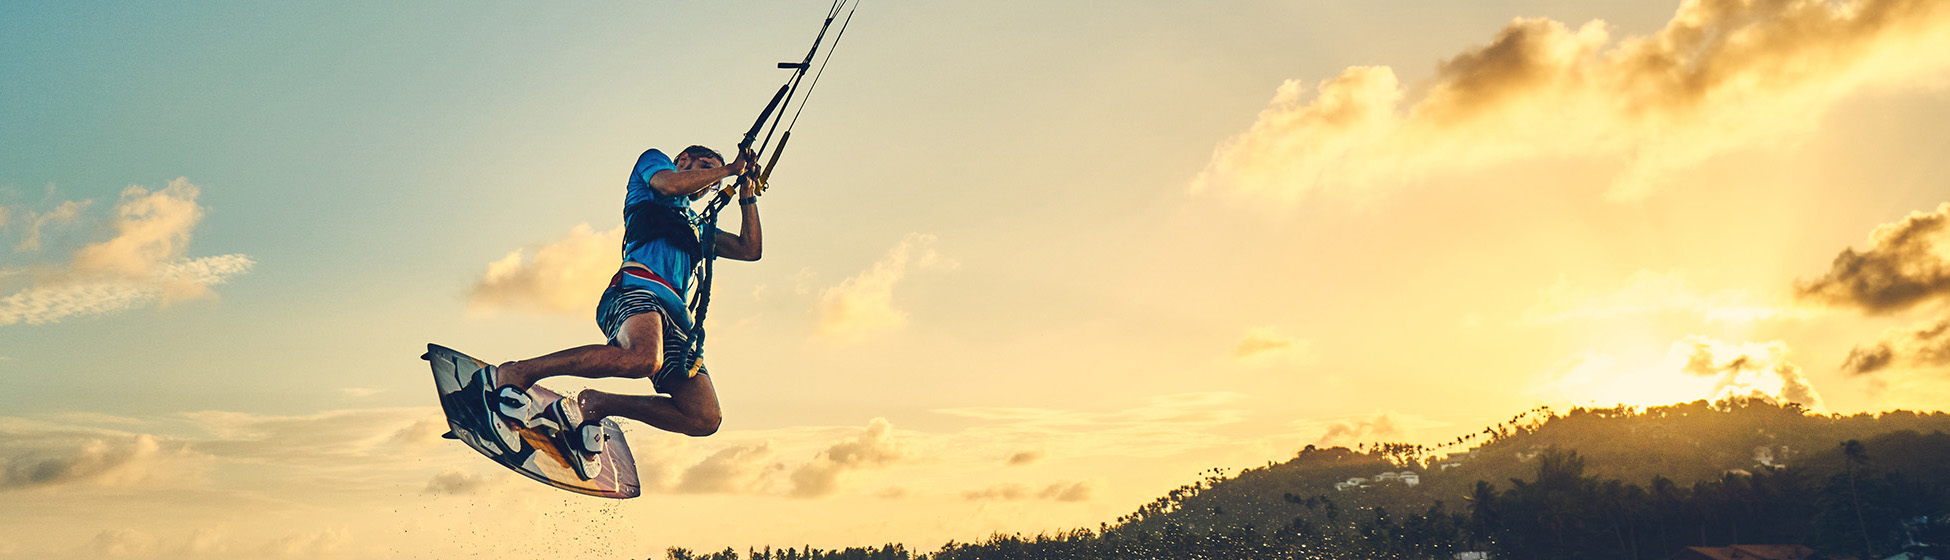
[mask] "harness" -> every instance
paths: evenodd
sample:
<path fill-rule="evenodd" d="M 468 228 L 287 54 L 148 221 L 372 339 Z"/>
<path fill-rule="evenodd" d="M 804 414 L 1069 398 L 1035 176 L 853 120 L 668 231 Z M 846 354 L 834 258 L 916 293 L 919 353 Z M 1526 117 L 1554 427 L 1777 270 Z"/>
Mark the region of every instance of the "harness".
<path fill-rule="evenodd" d="M 699 238 L 698 230 L 682 210 L 660 203 L 653 199 L 638 202 L 625 207 L 624 214 L 628 223 L 623 238 L 624 248 L 656 240 L 663 240 L 692 258 L 694 262 L 703 258 L 704 254 Z"/>

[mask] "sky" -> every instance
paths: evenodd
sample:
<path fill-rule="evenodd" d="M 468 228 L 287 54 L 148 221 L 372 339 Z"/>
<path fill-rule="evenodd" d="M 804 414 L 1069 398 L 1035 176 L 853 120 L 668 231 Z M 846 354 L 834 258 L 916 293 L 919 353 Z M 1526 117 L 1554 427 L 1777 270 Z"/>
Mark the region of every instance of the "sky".
<path fill-rule="evenodd" d="M 203 558 L 654 557 L 668 547 L 910 545 L 1098 526 L 1213 468 L 1235 470 L 1288 459 L 1304 445 L 1448 441 L 1536 406 L 1648 406 L 1740 395 L 1797 403 L 1824 414 L 1943 409 L 1950 384 L 1950 108 L 1950 5 L 1932 0 L 985 2 L 919 1 L 861 4 L 762 201 L 766 256 L 718 268 L 707 358 L 726 413 L 720 433 L 699 439 L 627 424 L 646 495 L 614 502 L 536 485 L 437 435 L 445 429 L 419 352 L 431 341 L 497 362 L 600 341 L 593 304 L 616 264 L 624 178 L 645 148 L 732 147 L 814 36 L 826 3 L 336 3 L 312 5 L 2 3 L 0 14 L 0 381 L 0 558 Z M 553 379 L 557 390 L 648 391 L 641 381 Z"/>

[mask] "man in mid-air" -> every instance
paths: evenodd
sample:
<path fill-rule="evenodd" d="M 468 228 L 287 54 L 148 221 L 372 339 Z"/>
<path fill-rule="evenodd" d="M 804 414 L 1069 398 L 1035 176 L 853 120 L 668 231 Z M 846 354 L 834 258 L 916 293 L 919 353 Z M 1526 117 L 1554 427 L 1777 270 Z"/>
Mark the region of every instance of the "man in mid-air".
<path fill-rule="evenodd" d="M 700 226 L 689 204 L 728 177 L 739 177 L 754 166 L 754 153 L 744 152 L 728 166 L 717 152 L 699 145 L 682 150 L 674 160 L 655 148 L 641 154 L 628 180 L 624 209 L 625 233 L 621 266 L 601 298 L 596 311 L 597 324 L 608 337 L 608 344 L 583 346 L 482 369 L 499 413 L 532 425 L 539 419 L 556 424 L 583 461 L 572 462 L 579 470 L 590 467 L 591 458 L 603 449 L 601 419 L 613 416 L 638 420 L 662 430 L 702 437 L 717 432 L 722 412 L 710 376 L 701 368 L 690 368 L 690 339 L 693 327 L 685 296 L 692 289 L 694 267 L 703 256 L 699 236 L 712 235 L 714 256 L 753 262 L 762 256 L 762 236 L 752 181 L 739 181 L 738 189 L 741 223 L 737 234 Z M 638 395 L 586 390 L 551 407 L 537 407 L 524 392 L 541 379 L 558 376 L 649 379 L 658 394 Z"/>

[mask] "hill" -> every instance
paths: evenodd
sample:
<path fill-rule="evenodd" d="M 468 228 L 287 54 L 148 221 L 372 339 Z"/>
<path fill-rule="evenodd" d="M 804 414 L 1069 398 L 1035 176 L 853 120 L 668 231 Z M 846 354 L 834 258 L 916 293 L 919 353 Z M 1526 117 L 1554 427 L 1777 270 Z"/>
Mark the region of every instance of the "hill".
<path fill-rule="evenodd" d="M 1348 514 L 1380 508 L 1395 512 L 1422 511 L 1437 504 L 1461 505 L 1474 493 L 1477 481 L 1499 484 L 1536 475 L 1536 458 L 1550 448 L 1575 452 L 1583 459 L 1583 475 L 1645 486 L 1661 478 L 1681 487 L 1719 478 L 1726 473 L 1802 466 L 1809 476 L 1826 477 L 1844 470 L 1838 446 L 1846 440 L 1869 440 L 1886 434 L 1950 432 L 1950 414 L 1901 411 L 1847 416 L 1810 414 L 1794 406 L 1780 406 L 1764 401 L 1697 402 L 1650 408 L 1575 409 L 1561 415 L 1541 407 L 1475 433 L 1483 443 L 1465 451 L 1442 454 L 1428 448 L 1404 444 L 1375 444 L 1361 449 L 1307 447 L 1288 461 L 1245 470 L 1229 477 L 1215 475 L 1177 489 L 1118 520 L 1118 526 L 1140 531 L 1162 530 L 1169 526 L 1199 532 L 1282 527 L 1298 516 L 1319 523 L 1331 523 Z M 1870 444 L 1875 453 L 1891 453 L 1892 465 L 1913 470 L 1928 470 L 1906 452 L 1914 443 Z M 1417 484 L 1377 478 L 1390 472 L 1416 474 Z M 1366 487 L 1337 490 L 1334 483 L 1366 477 Z"/>
<path fill-rule="evenodd" d="M 914 555 L 898 544 L 835 550 L 748 549 L 750 560 L 866 560 L 1259 558 L 1452 560 L 1461 552 L 1487 552 L 1500 559 L 1664 559 L 1689 546 L 1772 544 L 1809 546 L 1822 558 L 1884 558 L 1903 551 L 1950 558 L 1950 548 L 1924 543 L 1950 543 L 1950 414 L 1894 411 L 1877 414 L 1822 415 L 1765 401 L 1734 400 L 1648 408 L 1574 409 L 1562 415 L 1541 406 L 1437 448 L 1398 443 L 1325 448 L 1307 447 L 1290 459 L 1230 475 L 1217 468 L 1102 527 L 1031 536 L 996 535 L 977 543 L 949 543 L 933 553 Z M 739 560 L 734 549 L 701 556 L 672 548 L 670 559 Z"/>

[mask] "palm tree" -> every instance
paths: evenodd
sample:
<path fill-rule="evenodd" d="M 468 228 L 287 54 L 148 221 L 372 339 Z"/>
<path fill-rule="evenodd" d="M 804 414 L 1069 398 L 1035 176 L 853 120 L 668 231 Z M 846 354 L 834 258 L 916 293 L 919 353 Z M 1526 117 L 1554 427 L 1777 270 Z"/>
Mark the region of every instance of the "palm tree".
<path fill-rule="evenodd" d="M 1840 445 L 1844 456 L 1851 500 L 1858 522 L 1858 528 L 1863 539 L 1867 556 L 1873 558 L 1878 556 L 1873 552 L 1873 545 L 1867 532 L 1857 489 L 1854 471 L 1857 465 L 1866 465 L 1869 459 L 1863 446 L 1859 440 L 1847 440 Z"/>

